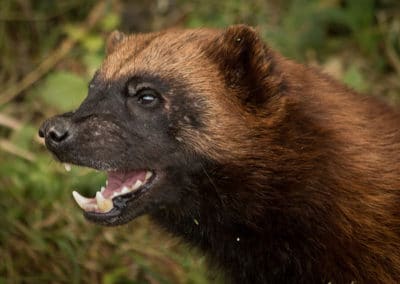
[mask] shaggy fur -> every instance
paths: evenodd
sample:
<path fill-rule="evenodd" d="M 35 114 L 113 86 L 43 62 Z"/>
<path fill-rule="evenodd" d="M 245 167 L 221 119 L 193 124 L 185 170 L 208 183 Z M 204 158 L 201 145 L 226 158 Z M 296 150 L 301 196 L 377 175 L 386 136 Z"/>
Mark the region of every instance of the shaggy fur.
<path fill-rule="evenodd" d="M 151 74 L 169 86 L 165 94 L 168 134 L 176 142 L 170 142 L 180 162 L 169 167 L 165 174 L 174 178 L 174 186 L 163 186 L 167 193 L 156 195 L 160 205 L 169 197 L 167 204 L 147 211 L 162 227 L 203 250 L 226 274 L 228 281 L 239 283 L 400 283 L 400 113 L 374 98 L 360 95 L 313 68 L 306 67 L 284 58 L 264 44 L 255 30 L 246 26 L 231 26 L 225 30 L 172 30 L 160 33 L 126 36 L 120 33 L 113 33 L 108 42 L 108 55 L 97 75 L 106 84 L 112 85 L 136 74 Z"/>

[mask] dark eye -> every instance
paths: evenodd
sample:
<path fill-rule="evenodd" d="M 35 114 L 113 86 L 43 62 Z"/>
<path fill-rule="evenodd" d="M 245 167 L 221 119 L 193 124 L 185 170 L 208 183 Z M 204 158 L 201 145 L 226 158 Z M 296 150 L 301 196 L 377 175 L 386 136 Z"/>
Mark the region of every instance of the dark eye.
<path fill-rule="evenodd" d="M 155 91 L 150 89 L 145 89 L 140 91 L 139 91 L 136 96 L 137 96 L 137 101 L 141 104 L 145 105 L 149 105 L 154 103 L 157 101 L 158 97 Z"/>
<path fill-rule="evenodd" d="M 138 90 L 132 95 L 130 97 L 135 100 L 137 101 L 137 103 L 141 105 L 146 107 L 150 107 L 155 106 L 159 102 L 160 98 L 159 94 L 154 90 L 150 88 L 144 88 Z"/>

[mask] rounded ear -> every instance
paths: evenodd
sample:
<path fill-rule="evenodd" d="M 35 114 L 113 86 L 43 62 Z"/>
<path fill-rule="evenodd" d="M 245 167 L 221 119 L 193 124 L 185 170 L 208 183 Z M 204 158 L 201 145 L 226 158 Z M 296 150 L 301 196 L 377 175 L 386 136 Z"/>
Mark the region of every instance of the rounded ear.
<path fill-rule="evenodd" d="M 228 86 L 240 90 L 241 97 L 246 103 L 253 102 L 257 104 L 264 102 L 275 93 L 278 86 L 281 83 L 279 79 L 280 75 L 275 67 L 278 59 L 274 52 L 267 47 L 262 40 L 256 29 L 246 25 L 241 24 L 230 26 L 220 34 L 210 47 L 212 57 L 218 64 Z"/>
<path fill-rule="evenodd" d="M 114 30 L 108 37 L 106 43 L 106 53 L 109 54 L 113 52 L 115 48 L 126 36 L 124 33 L 117 30 Z"/>

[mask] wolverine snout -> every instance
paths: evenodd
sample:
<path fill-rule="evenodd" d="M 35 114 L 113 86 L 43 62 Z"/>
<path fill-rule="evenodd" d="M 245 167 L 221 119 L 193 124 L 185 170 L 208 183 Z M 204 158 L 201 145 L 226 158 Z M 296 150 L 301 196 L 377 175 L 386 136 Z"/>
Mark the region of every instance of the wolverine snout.
<path fill-rule="evenodd" d="M 73 135 L 73 129 L 71 121 L 69 117 L 56 116 L 45 121 L 41 126 L 39 130 L 39 136 L 45 139 L 46 146 L 53 151 L 56 149 L 61 148 L 66 142 L 70 140 Z"/>

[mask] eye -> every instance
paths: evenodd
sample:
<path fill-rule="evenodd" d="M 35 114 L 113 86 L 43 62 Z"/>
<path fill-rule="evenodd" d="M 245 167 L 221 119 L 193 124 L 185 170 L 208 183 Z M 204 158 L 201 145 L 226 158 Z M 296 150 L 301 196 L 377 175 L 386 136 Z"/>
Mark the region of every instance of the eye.
<path fill-rule="evenodd" d="M 153 107 L 157 105 L 160 101 L 160 97 L 159 93 L 155 90 L 149 87 L 135 88 L 131 88 L 128 86 L 127 94 L 131 101 L 131 102 L 135 102 L 140 105 L 144 107 Z"/>
<path fill-rule="evenodd" d="M 141 89 L 143 90 L 139 90 L 136 95 L 138 103 L 144 105 L 148 106 L 156 104 L 158 100 L 158 95 L 154 90 L 150 89 Z"/>

